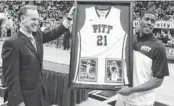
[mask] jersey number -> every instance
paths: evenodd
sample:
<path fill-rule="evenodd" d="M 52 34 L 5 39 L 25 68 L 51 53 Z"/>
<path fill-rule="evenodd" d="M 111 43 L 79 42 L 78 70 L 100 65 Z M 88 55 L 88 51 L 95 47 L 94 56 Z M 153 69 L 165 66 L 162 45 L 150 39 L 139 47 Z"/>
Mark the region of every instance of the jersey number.
<path fill-rule="evenodd" d="M 105 35 L 106 36 L 98 35 L 97 38 L 97 45 L 100 46 L 107 46 L 107 36 Z"/>

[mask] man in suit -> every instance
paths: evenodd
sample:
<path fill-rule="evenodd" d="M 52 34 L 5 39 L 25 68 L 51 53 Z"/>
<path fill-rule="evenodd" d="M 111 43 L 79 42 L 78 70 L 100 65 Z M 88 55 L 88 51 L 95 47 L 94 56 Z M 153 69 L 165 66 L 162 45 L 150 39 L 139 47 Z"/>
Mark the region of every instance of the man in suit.
<path fill-rule="evenodd" d="M 39 20 L 40 18 L 37 9 L 37 7 L 32 5 L 24 5 L 26 6 L 21 7 L 19 11 L 20 28 L 17 35 L 14 35 L 4 42 L 2 49 L 2 53 L 1 55 L 3 60 L 2 65 L 4 80 L 4 81 L 7 85 L 8 97 L 8 106 L 46 106 L 46 89 L 43 80 L 43 73 L 42 69 L 43 65 L 43 43 L 45 43 L 55 39 L 59 37 L 67 30 L 70 25 L 70 24 L 75 6 L 73 6 L 68 15 L 68 18 L 63 21 L 59 26 L 52 30 L 47 32 L 41 32 L 39 29 Z"/>

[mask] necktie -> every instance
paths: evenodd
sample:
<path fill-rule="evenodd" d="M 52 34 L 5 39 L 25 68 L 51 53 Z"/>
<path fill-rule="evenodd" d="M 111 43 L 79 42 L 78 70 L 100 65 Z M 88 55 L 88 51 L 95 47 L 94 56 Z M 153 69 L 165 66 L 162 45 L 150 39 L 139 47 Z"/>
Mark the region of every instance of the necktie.
<path fill-rule="evenodd" d="M 29 38 L 35 49 L 37 51 L 36 43 L 34 38 L 35 37 L 31 36 Z"/>

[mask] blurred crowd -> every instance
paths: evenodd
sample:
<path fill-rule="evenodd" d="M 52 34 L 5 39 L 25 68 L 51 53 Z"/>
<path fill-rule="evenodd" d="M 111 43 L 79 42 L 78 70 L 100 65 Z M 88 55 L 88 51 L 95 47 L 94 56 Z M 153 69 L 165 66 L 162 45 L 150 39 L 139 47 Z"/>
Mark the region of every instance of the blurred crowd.
<path fill-rule="evenodd" d="M 174 17 L 173 15 L 174 11 L 174 1 L 136 1 L 138 2 L 134 2 L 133 11 L 134 9 L 133 18 L 135 20 L 139 20 L 140 17 L 144 11 L 149 10 L 155 11 L 157 17 L 157 21 L 158 20 L 173 21 Z"/>
<path fill-rule="evenodd" d="M 174 1 L 137 1 L 133 3 L 133 20 L 140 20 L 140 16 L 142 15 L 144 11 L 150 10 L 155 12 L 157 17 L 157 21 L 165 21 L 174 22 Z M 154 29 L 154 34 L 158 39 L 162 41 L 164 45 L 174 45 L 174 28 L 168 29 L 163 28 L 161 29 L 157 28 L 159 29 Z M 136 28 L 135 30 L 137 30 Z"/>
<path fill-rule="evenodd" d="M 164 29 L 155 29 L 154 31 L 154 35 L 160 40 L 161 40 L 164 45 L 174 45 L 174 30 Z"/>
<path fill-rule="evenodd" d="M 19 28 L 18 13 L 19 10 L 21 6 L 28 4 L 32 4 L 37 5 L 39 13 L 41 17 L 41 20 L 40 27 L 42 31 L 47 31 L 51 29 L 60 24 L 61 20 L 64 18 L 71 8 L 73 4 L 73 1 L 0 1 L 0 13 L 5 13 L 7 17 L 7 19 L 5 19 L 5 21 L 0 20 L 1 28 L 1 40 L 3 40 L 7 37 L 11 36 L 12 33 L 17 33 L 17 29 Z M 57 47 L 61 47 L 63 46 L 63 42 L 64 36 L 63 36 L 57 40 L 47 43 L 49 44 L 53 44 Z M 4 23 L 6 24 L 3 24 Z"/>
<path fill-rule="evenodd" d="M 7 19 L 3 22 L 1 18 L 0 21 L 1 28 L 0 36 L 1 40 L 3 40 L 7 37 L 11 36 L 11 34 L 16 33 L 17 33 L 17 29 L 19 28 L 18 14 L 18 10 L 19 10 L 21 6 L 28 4 L 33 4 L 38 6 L 38 10 L 40 14 L 42 20 L 40 24 L 40 27 L 42 31 L 47 31 L 55 27 L 55 26 L 60 24 L 61 20 L 63 20 L 68 12 L 72 6 L 74 2 L 72 1 L 0 1 L 0 13 L 4 13 L 7 15 Z M 133 20 L 139 20 L 141 15 L 144 11 L 151 10 L 155 11 L 157 16 L 157 20 L 167 21 L 174 22 L 174 1 L 135 1 L 137 2 L 133 2 Z M 154 31 L 154 35 L 161 40 L 164 44 L 169 45 L 174 45 L 174 28 L 172 29 L 155 29 Z M 58 48 L 62 48 L 67 51 L 70 47 L 70 35 L 65 34 L 56 40 L 48 43 L 48 45 L 53 45 Z M 5 24 L 2 23 L 6 22 L 5 23 Z"/>

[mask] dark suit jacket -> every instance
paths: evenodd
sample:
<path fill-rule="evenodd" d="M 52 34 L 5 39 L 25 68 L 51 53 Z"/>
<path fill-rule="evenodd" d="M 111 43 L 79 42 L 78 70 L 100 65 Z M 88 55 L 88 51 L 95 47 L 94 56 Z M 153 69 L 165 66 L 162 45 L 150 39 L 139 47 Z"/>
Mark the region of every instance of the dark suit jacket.
<path fill-rule="evenodd" d="M 37 51 L 36 51 L 34 47 L 27 36 L 26 36 L 21 32 L 19 30 L 18 34 L 13 36 L 4 42 L 1 55 L 3 60 L 2 65 L 4 79 L 4 83 L 6 83 L 8 92 L 8 106 L 16 106 L 22 102 L 24 102 L 26 106 L 43 106 L 43 100 L 45 100 L 45 93 L 46 89 L 43 80 L 43 73 L 42 69 L 43 61 L 43 43 L 53 40 L 57 38 L 63 34 L 66 30 L 66 29 L 61 23 L 61 25 L 51 31 L 47 32 L 44 33 L 39 30 L 37 32 L 33 33 L 33 37 L 34 35 L 36 41 Z"/>

